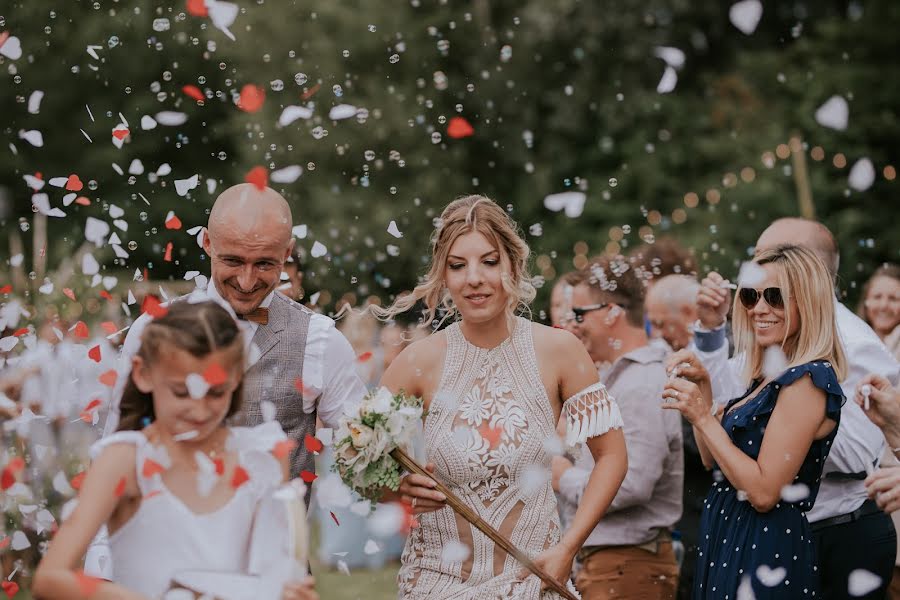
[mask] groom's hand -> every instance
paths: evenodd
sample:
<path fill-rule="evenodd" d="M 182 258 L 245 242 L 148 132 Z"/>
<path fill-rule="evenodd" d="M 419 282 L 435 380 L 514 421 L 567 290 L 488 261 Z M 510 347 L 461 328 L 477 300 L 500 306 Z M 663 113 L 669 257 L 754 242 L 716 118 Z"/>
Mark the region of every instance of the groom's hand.
<path fill-rule="evenodd" d="M 282 591 L 281 600 L 319 600 L 319 596 L 314 588 L 314 577 L 305 577 L 302 581 L 286 583 Z"/>
<path fill-rule="evenodd" d="M 436 482 L 431 478 L 416 474 L 410 474 L 402 478 L 398 491 L 401 495 L 401 501 L 411 506 L 414 514 L 421 514 L 441 509 L 446 505 L 446 498 L 443 493 L 436 490 Z M 429 463 L 424 467 L 429 473 L 433 473 L 435 469 L 434 463 Z"/>

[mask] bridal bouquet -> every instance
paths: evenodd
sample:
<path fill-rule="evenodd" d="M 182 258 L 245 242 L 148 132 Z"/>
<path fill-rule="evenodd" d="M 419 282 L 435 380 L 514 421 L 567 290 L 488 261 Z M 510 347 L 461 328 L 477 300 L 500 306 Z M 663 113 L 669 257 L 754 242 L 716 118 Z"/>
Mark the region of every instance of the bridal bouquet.
<path fill-rule="evenodd" d="M 377 502 L 384 487 L 397 491 L 404 468 L 390 454 L 396 449 L 401 449 L 412 455 L 412 443 L 419 429 L 423 413 L 422 400 L 403 393 L 394 394 L 383 387 L 366 395 L 356 412 L 342 416 L 339 427 L 334 436 L 335 471 L 340 475 L 345 484 L 372 502 Z"/>

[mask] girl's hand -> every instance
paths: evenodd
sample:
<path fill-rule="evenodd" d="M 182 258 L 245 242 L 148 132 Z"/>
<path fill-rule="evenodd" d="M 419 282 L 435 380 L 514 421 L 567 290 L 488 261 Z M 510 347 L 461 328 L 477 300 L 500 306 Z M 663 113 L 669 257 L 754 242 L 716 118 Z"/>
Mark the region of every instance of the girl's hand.
<path fill-rule="evenodd" d="M 708 394 L 704 394 L 700 387 L 694 382 L 674 377 L 666 382 L 662 395 L 665 400 L 661 408 L 678 410 L 692 425 L 697 425 L 704 419 L 712 417 L 713 404 Z"/>
<path fill-rule="evenodd" d="M 900 509 L 900 467 L 890 467 L 886 468 L 881 468 L 876 471 L 865 480 L 865 484 L 869 497 L 875 499 L 877 504 L 884 512 L 889 514 Z"/>
<path fill-rule="evenodd" d="M 401 495 L 401 501 L 411 505 L 414 514 L 422 514 L 438 510 L 446 506 L 446 498 L 444 494 L 434 489 L 437 485 L 433 479 L 416 474 L 409 474 L 402 478 L 397 492 Z M 435 469 L 434 463 L 428 463 L 425 467 L 426 471 L 433 473 Z"/>
<path fill-rule="evenodd" d="M 294 582 L 286 583 L 282 591 L 281 600 L 319 600 L 319 596 L 314 588 L 315 582 L 313 577 L 307 575 L 303 580 Z"/>
<path fill-rule="evenodd" d="M 891 427 L 900 429 L 900 393 L 892 387 L 889 381 L 880 375 L 868 374 L 858 384 L 854 400 L 861 406 L 870 420 L 880 428 Z M 866 407 L 866 396 L 864 392 L 868 392 L 868 407 Z"/>
<path fill-rule="evenodd" d="M 539 554 L 534 560 L 536 564 L 558 581 L 565 587 L 569 579 L 573 564 L 574 554 L 561 544 L 556 544 Z M 533 574 L 530 571 L 523 568 L 520 572 L 520 577 L 524 579 Z M 542 580 L 542 590 L 547 589 L 547 584 Z"/>

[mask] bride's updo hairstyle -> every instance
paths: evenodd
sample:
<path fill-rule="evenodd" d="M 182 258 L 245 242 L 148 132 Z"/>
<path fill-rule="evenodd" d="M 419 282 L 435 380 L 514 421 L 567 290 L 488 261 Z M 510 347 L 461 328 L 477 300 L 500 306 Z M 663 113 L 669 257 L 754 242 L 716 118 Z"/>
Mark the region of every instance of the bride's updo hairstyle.
<path fill-rule="evenodd" d="M 372 309 L 379 318 L 390 319 L 412 308 L 421 300 L 425 306 L 422 327 L 433 324 L 439 312 L 446 313 L 436 327 L 448 319 L 458 318 L 458 312 L 444 283 L 444 275 L 450 250 L 459 237 L 472 232 L 481 233 L 501 254 L 502 284 L 507 297 L 507 310 L 509 315 L 530 312 L 529 304 L 535 299 L 536 291 L 527 268 L 530 250 L 527 244 L 520 235 L 516 224 L 505 211 L 492 200 L 482 195 L 469 195 L 455 200 L 446 206 L 431 237 L 432 254 L 428 271 L 417 286 L 410 292 L 399 296 L 391 306 L 385 309 L 372 305 Z"/>

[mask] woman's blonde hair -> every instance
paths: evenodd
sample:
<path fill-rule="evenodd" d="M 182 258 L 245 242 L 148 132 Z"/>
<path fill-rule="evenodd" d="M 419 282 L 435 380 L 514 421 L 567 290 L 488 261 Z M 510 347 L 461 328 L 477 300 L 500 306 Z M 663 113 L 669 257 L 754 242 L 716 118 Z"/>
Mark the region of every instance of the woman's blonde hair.
<path fill-rule="evenodd" d="M 438 327 L 449 318 L 458 318 L 458 312 L 444 284 L 444 272 L 451 247 L 460 236 L 473 232 L 482 233 L 500 253 L 503 271 L 502 284 L 508 298 L 508 314 L 512 315 L 518 312 L 530 313 L 529 306 L 536 294 L 528 269 L 529 247 L 519 234 L 516 224 L 505 211 L 492 200 L 482 195 L 469 195 L 455 200 L 445 207 L 431 238 L 432 254 L 428 271 L 417 286 L 411 292 L 401 295 L 387 309 L 371 305 L 371 309 L 379 318 L 387 320 L 412 308 L 421 300 L 425 305 L 424 316 L 420 326 L 432 325 Z M 446 313 L 438 324 L 433 323 L 439 312 Z"/>
<path fill-rule="evenodd" d="M 833 281 L 825 264 L 814 252 L 803 247 L 788 245 L 767 250 L 754 257 L 753 262 L 759 265 L 774 264 L 778 269 L 778 280 L 784 302 L 786 330 L 792 327 L 790 304 L 796 302 L 799 316 L 799 327 L 794 337 L 782 339 L 781 345 L 788 362 L 787 367 L 797 366 L 813 361 L 824 360 L 830 362 L 840 382 L 847 376 L 847 361 L 837 330 Z M 749 312 L 740 303 L 736 294 L 733 310 L 733 324 L 735 339 L 736 353 L 742 352 L 746 358 L 744 377 L 747 383 L 763 377 L 764 349 L 756 341 Z"/>

